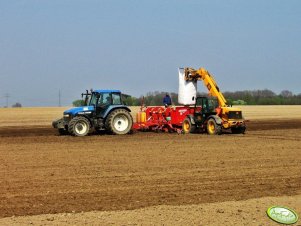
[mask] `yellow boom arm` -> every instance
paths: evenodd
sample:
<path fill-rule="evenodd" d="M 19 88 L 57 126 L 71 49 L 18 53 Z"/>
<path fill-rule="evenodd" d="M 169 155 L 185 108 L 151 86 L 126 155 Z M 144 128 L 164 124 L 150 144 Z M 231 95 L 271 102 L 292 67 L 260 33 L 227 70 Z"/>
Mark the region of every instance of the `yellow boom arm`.
<path fill-rule="evenodd" d="M 184 70 L 185 76 L 185 80 L 188 81 L 193 81 L 202 80 L 204 84 L 207 88 L 210 94 L 213 96 L 217 97 L 218 100 L 221 107 L 225 107 L 227 106 L 227 102 L 223 95 L 220 91 L 213 77 L 213 76 L 210 75 L 208 71 L 203 68 L 196 70 L 192 68 L 185 68 Z"/>

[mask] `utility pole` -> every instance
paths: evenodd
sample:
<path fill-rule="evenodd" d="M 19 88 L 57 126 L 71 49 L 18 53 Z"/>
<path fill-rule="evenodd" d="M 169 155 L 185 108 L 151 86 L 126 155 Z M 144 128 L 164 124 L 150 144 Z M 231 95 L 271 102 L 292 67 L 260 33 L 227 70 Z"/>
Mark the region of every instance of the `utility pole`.
<path fill-rule="evenodd" d="M 4 96 L 5 99 L 6 97 L 6 106 L 8 109 L 8 103 L 9 105 L 8 99 L 9 101 L 10 96 L 7 92 Z"/>
<path fill-rule="evenodd" d="M 59 88 L 59 107 L 61 107 L 61 90 Z"/>

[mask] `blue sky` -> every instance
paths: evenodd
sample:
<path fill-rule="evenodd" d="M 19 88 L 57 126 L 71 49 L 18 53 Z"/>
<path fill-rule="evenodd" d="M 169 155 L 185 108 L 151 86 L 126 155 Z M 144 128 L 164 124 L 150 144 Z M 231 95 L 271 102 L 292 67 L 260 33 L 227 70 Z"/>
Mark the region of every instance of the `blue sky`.
<path fill-rule="evenodd" d="M 62 104 L 67 105 L 80 97 L 80 93 L 86 89 L 119 89 L 126 93 L 138 97 L 150 91 L 161 91 L 178 92 L 177 68 L 189 66 L 195 68 L 204 67 L 214 75 L 222 91 L 250 90 L 267 88 L 277 92 L 287 89 L 297 94 L 301 92 L 301 1 L 263 0 L 244 1 L 238 0 L 219 1 L 186 0 L 154 0 L 150 1 L 138 0 L 112 0 L 108 1 L 94 0 L 0 0 L 0 106 L 5 106 L 5 94 L 10 93 L 10 105 L 18 101 L 25 106 L 56 106 L 58 102 L 58 91 L 62 91 Z M 206 91 L 200 83 L 197 90 Z"/>

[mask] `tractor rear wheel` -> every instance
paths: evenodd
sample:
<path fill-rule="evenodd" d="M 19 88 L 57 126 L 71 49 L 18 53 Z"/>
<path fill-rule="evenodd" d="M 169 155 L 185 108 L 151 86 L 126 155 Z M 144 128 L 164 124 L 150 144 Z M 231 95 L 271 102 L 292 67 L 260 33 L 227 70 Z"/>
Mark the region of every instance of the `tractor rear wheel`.
<path fill-rule="evenodd" d="M 207 125 L 207 133 L 210 135 L 220 135 L 222 132 L 222 128 L 220 124 L 219 126 L 213 118 L 212 118 L 208 120 Z"/>
<path fill-rule="evenodd" d="M 195 125 L 192 124 L 190 119 L 189 118 L 185 118 L 182 124 L 182 129 L 185 134 L 190 133 L 196 132 L 195 131 Z"/>
<path fill-rule="evenodd" d="M 84 117 L 80 116 L 79 117 L 75 117 L 70 121 L 68 126 L 68 130 L 71 135 L 78 136 L 85 136 L 89 133 L 90 129 L 90 123 L 88 119 Z"/>
<path fill-rule="evenodd" d="M 131 115 L 127 110 L 123 109 L 119 109 L 112 111 L 108 116 L 105 123 L 105 125 L 106 129 L 113 134 L 119 135 L 123 135 L 129 133 L 131 130 L 133 124 L 133 120 Z"/>

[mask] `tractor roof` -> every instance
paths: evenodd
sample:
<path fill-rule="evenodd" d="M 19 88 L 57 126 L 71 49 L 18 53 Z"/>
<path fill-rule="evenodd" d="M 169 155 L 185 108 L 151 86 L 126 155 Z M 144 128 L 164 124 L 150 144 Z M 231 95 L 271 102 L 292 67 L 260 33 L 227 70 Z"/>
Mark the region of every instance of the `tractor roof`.
<path fill-rule="evenodd" d="M 93 90 L 93 92 L 102 93 L 121 93 L 121 91 L 119 90 Z"/>

